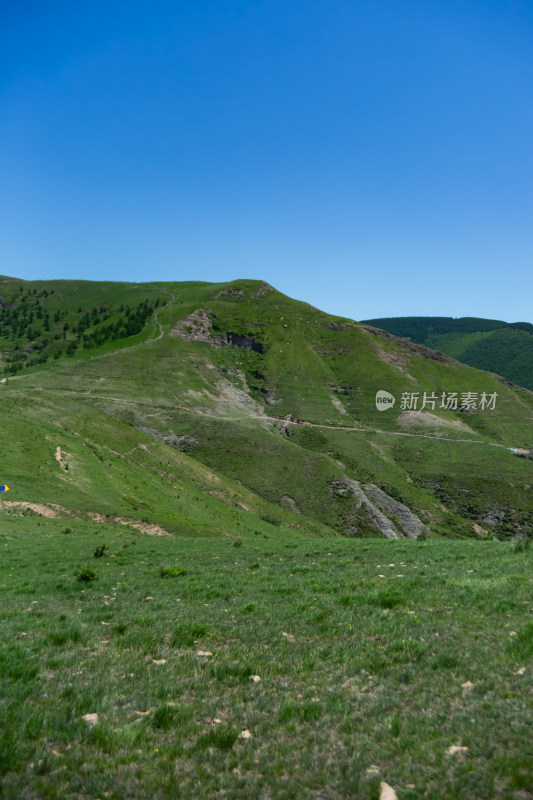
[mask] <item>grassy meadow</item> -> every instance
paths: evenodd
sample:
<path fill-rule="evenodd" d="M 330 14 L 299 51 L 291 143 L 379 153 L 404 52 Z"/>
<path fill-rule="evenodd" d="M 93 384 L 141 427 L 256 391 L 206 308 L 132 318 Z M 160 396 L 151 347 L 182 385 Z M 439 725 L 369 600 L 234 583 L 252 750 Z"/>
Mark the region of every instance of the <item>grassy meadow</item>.
<path fill-rule="evenodd" d="M 529 798 L 533 779 L 531 751 L 532 551 L 522 542 L 348 540 L 297 535 L 271 523 L 269 532 L 241 537 L 156 537 L 128 528 L 8 513 L 2 519 L 0 582 L 2 612 L 0 766 L 4 798 L 325 798 L 379 798 L 381 780 L 393 786 L 399 798 Z"/>

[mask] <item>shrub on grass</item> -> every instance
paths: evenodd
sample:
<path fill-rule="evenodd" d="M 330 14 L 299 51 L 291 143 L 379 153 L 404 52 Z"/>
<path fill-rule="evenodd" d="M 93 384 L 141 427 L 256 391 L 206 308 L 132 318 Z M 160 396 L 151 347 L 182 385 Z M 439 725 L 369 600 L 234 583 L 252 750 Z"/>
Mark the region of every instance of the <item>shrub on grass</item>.
<path fill-rule="evenodd" d="M 280 524 L 277 519 L 268 514 L 261 514 L 260 517 L 261 520 L 275 527 L 279 527 L 281 525 Z"/>
<path fill-rule="evenodd" d="M 168 578 L 177 577 L 183 576 L 187 574 L 187 570 L 181 567 L 177 566 L 169 566 L 163 567 L 163 565 L 160 569 L 160 576 L 164 578 Z"/>
<path fill-rule="evenodd" d="M 77 581 L 82 582 L 89 582 L 95 580 L 97 577 L 96 573 L 90 568 L 85 568 L 77 571 L 76 576 Z"/>

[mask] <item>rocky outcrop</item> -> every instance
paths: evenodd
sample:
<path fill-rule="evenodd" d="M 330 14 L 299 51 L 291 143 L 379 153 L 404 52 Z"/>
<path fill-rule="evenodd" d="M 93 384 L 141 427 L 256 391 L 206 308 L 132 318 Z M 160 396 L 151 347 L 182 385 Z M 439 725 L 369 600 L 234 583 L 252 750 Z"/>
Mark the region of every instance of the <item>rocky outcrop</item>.
<path fill-rule="evenodd" d="M 230 287 L 220 291 L 214 295 L 214 299 L 223 299 L 227 298 L 231 300 L 241 300 L 245 298 L 245 293 L 243 289 L 237 289 Z"/>
<path fill-rule="evenodd" d="M 289 496 L 285 495 L 281 497 L 280 504 L 283 508 L 287 510 L 297 514 L 302 514 L 301 510 L 295 500 Z"/>
<path fill-rule="evenodd" d="M 276 291 L 271 285 L 263 281 L 260 281 L 258 286 L 254 285 L 248 285 L 244 288 L 239 288 L 232 286 L 221 290 L 216 294 L 214 295 L 214 299 L 228 299 L 234 301 L 239 301 L 248 298 L 257 298 L 271 292 Z"/>
<path fill-rule="evenodd" d="M 172 334 L 177 335 L 186 341 L 195 341 L 208 343 L 217 346 L 222 346 L 228 343 L 224 334 L 215 335 L 212 329 L 212 319 L 214 315 L 209 310 L 200 308 L 195 311 L 179 322 L 171 331 Z"/>
<path fill-rule="evenodd" d="M 212 322 L 216 319 L 216 315 L 207 309 L 198 309 L 182 320 L 171 330 L 172 334 L 177 335 L 186 341 L 195 341 L 208 343 L 216 347 L 231 346 L 248 349 L 261 353 L 264 351 L 264 347 L 253 335 L 246 335 L 229 332 L 214 332 Z"/>
<path fill-rule="evenodd" d="M 386 494 L 386 493 L 373 484 L 369 484 L 364 486 L 365 493 L 382 511 L 393 518 L 396 526 L 400 528 L 403 534 L 409 538 L 418 538 L 420 535 L 428 532 L 428 528 L 420 519 L 420 518 L 405 505 Z"/>
<path fill-rule="evenodd" d="M 326 327 L 332 330 L 337 331 L 354 328 L 359 324 L 350 320 L 343 320 L 341 321 L 330 321 L 326 323 Z"/>
<path fill-rule="evenodd" d="M 230 332 L 226 334 L 226 341 L 225 343 L 236 347 L 249 349 L 260 353 L 264 352 L 264 348 L 262 344 L 256 340 L 254 336 L 250 335 L 241 335 Z"/>
<path fill-rule="evenodd" d="M 186 452 L 194 446 L 199 444 L 199 441 L 193 436 L 185 434 L 186 435 L 177 435 L 173 433 L 166 434 L 156 429 L 143 425 L 135 425 L 135 428 L 141 432 L 154 437 L 165 444 L 173 448 L 182 452 Z"/>
<path fill-rule="evenodd" d="M 340 497 L 346 496 L 351 492 L 357 500 L 356 510 L 364 517 L 366 523 L 370 522 L 371 526 L 379 533 L 390 539 L 407 538 L 417 538 L 429 532 L 427 526 L 405 505 L 391 497 L 373 484 L 363 484 L 345 476 L 343 480 L 334 483 L 331 488 L 333 494 Z M 349 528 L 353 533 L 358 533 L 356 512 Z"/>

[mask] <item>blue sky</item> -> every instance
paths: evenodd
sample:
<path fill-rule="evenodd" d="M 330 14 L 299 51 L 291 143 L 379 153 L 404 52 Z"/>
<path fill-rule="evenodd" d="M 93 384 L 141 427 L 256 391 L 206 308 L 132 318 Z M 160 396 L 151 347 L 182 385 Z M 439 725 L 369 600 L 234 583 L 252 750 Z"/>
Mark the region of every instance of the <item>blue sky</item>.
<path fill-rule="evenodd" d="M 533 322 L 533 3 L 517 0 L 307 0 L 146 0 L 73 2 L 5 0 L 0 5 L 0 273 L 25 278 L 76 278 L 142 281 L 264 279 L 285 293 L 333 313 L 358 319 L 403 315 L 479 316 Z"/>

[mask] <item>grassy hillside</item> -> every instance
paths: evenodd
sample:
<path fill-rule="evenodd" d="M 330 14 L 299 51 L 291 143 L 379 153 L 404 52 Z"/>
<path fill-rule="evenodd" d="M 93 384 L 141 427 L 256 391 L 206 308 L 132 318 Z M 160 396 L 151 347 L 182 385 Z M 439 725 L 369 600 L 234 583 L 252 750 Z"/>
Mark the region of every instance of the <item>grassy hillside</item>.
<path fill-rule="evenodd" d="M 325 314 L 284 296 L 263 282 L 126 284 L 57 281 L 29 283 L 0 278 L 2 475 L 11 490 L 0 497 L 2 643 L 0 647 L 0 796 L 7 798 L 243 798 L 380 797 L 381 781 L 395 787 L 399 797 L 525 798 L 531 782 L 527 697 L 531 654 L 531 534 L 533 530 L 533 460 L 515 457 L 507 448 L 529 446 L 533 429 L 533 393 L 375 328 Z M 395 404 L 376 408 L 379 390 L 395 395 Z"/>
<path fill-rule="evenodd" d="M 368 324 L 442 352 L 468 365 L 498 374 L 519 385 L 533 389 L 533 326 L 529 323 L 507 323 L 502 321 L 473 318 L 419 317 L 401 317 L 366 320 Z"/>
<path fill-rule="evenodd" d="M 197 530 L 216 517 L 219 530 L 231 529 L 228 506 L 244 505 L 281 522 L 280 511 L 301 528 L 333 530 L 346 535 L 415 535 L 413 526 L 398 524 L 412 512 L 420 522 L 416 535 L 483 536 L 529 533 L 533 526 L 532 463 L 512 456 L 507 447 L 528 447 L 533 431 L 533 394 L 501 383 L 497 378 L 349 320 L 333 317 L 286 297 L 260 281 L 236 281 L 231 284 L 99 285 L 60 281 L 34 287 L 15 282 L 5 297 L 39 298 L 45 318 L 61 294 L 66 308 L 84 318 L 98 297 L 101 308 L 151 308 L 139 331 L 123 338 L 79 344 L 75 351 L 38 365 L 29 356 L 1 388 L 6 426 L 5 480 L 15 485 L 10 498 L 58 504 L 75 514 L 92 512 L 144 518 L 170 532 Z M 494 407 L 460 408 L 465 393 L 494 398 Z M 394 407 L 384 411 L 376 409 L 376 391 L 383 389 L 397 397 Z M 201 512 L 194 501 L 197 487 L 210 493 Z M 234 499 L 235 486 L 248 491 L 254 502 Z M 441 407 L 452 391 L 458 396 L 458 409 Z M 416 396 L 417 407 L 402 408 L 403 395 Z M 210 487 L 205 475 L 215 475 L 221 488 Z M 75 343 L 75 336 L 70 325 L 64 341 Z M 63 465 L 54 455 L 59 446 Z"/>

